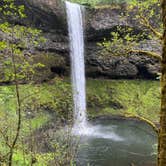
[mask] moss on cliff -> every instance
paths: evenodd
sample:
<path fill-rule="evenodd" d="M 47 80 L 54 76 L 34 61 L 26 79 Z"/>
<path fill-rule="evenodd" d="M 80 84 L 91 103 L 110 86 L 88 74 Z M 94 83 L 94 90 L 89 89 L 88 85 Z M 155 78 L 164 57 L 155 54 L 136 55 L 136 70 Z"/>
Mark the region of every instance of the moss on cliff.
<path fill-rule="evenodd" d="M 157 123 L 159 119 L 160 99 L 160 95 L 159 82 L 157 81 L 153 81 L 131 80 L 110 80 L 112 81 L 107 80 L 101 81 L 103 80 L 89 80 L 88 83 L 88 98 L 89 112 L 88 110 L 89 115 L 93 117 L 99 115 L 108 115 L 112 114 L 117 115 L 121 115 L 130 114 L 136 116 L 141 116 L 150 120 Z"/>
<path fill-rule="evenodd" d="M 101 115 L 122 115 L 129 114 L 141 116 L 153 121 L 154 122 L 158 122 L 159 118 L 160 95 L 159 82 L 157 81 L 130 80 L 91 80 L 93 79 L 87 81 L 87 110 L 89 117 L 93 117 Z M 72 117 L 72 95 L 70 82 L 67 78 L 66 80 L 60 78 L 48 82 L 43 84 L 33 85 L 22 85 L 20 88 L 21 96 L 24 100 L 23 107 L 25 115 L 31 114 L 31 118 L 36 117 L 36 113 L 41 112 L 50 113 L 65 118 Z M 7 110 L 12 113 L 15 109 L 14 96 L 14 86 L 0 86 L 1 96 L 1 110 L 3 111 Z"/>

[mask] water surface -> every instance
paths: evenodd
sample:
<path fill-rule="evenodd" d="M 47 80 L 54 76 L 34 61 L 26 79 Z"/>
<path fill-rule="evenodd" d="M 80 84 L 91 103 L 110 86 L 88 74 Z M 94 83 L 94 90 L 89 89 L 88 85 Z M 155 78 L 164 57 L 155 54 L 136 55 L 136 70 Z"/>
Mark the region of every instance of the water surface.
<path fill-rule="evenodd" d="M 77 158 L 77 166 L 87 166 L 88 164 L 91 166 L 131 166 L 132 163 L 135 166 L 154 166 L 156 162 L 156 150 L 157 136 L 155 132 L 152 127 L 142 122 L 130 120 L 97 120 L 94 125 L 97 132 L 96 134 L 95 130 L 89 135 L 83 135 L 80 141 L 80 146 Z"/>

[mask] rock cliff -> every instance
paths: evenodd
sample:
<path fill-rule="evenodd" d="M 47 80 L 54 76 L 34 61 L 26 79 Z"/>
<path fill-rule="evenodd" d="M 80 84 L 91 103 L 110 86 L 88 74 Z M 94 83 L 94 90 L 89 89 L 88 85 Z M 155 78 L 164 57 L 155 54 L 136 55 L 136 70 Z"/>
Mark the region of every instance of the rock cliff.
<path fill-rule="evenodd" d="M 111 38 L 110 33 L 116 30 L 117 26 L 126 27 L 132 27 L 134 32 L 134 33 L 145 32 L 147 29 L 142 28 L 139 24 L 130 17 L 121 17 L 122 12 L 125 13 L 126 7 L 123 3 L 121 6 L 115 6 L 107 8 L 102 8 L 94 9 L 86 7 L 85 14 L 85 41 L 86 57 L 85 55 L 86 63 L 86 70 L 87 76 L 92 77 L 122 78 L 156 78 L 158 71 L 159 73 L 160 68 L 158 60 L 147 57 L 145 55 L 133 54 L 129 56 L 124 56 L 124 55 L 117 57 L 110 55 L 111 58 L 107 58 L 101 57 L 98 53 L 101 48 L 96 44 L 104 38 Z M 70 71 L 69 45 L 66 20 L 65 5 L 59 0 L 15 0 L 19 4 L 24 4 L 26 7 L 26 12 L 27 18 L 23 20 L 17 20 L 15 24 L 21 24 L 27 26 L 33 26 L 43 31 L 43 34 L 47 39 L 46 43 L 40 45 L 33 54 L 40 62 L 40 56 L 42 56 L 42 60 L 46 67 L 48 72 L 43 75 L 37 79 L 46 80 L 56 75 L 62 73 L 68 75 Z M 161 51 L 160 45 L 155 43 L 155 41 L 151 40 L 147 40 L 145 44 L 140 47 L 143 49 L 157 52 Z M 63 72 L 59 71 L 60 67 Z M 47 59 L 45 62 L 45 56 Z M 58 62 L 57 59 L 61 59 Z"/>

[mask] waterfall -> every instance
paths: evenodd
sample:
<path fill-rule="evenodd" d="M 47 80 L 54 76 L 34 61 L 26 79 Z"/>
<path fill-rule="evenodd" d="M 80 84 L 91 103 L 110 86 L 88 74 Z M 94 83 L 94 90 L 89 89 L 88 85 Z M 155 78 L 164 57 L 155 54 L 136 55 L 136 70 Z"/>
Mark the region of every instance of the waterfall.
<path fill-rule="evenodd" d="M 70 57 L 71 59 L 72 77 L 73 99 L 74 103 L 74 117 L 73 134 L 78 135 L 84 135 L 103 138 L 108 139 L 113 139 L 119 141 L 123 140 L 117 135 L 113 132 L 107 132 L 107 127 L 105 132 L 105 130 L 102 126 L 98 125 L 93 126 L 87 122 L 86 111 L 86 98 L 85 77 L 85 73 L 84 52 L 84 41 L 83 20 L 83 7 L 77 4 L 69 2 L 66 2 L 66 9 L 67 15 L 68 27 L 70 42 Z"/>
<path fill-rule="evenodd" d="M 68 25 L 68 29 L 70 41 L 70 51 L 72 78 L 73 97 L 74 105 L 74 119 L 73 132 L 77 134 L 84 134 L 86 131 L 87 122 L 86 117 L 86 99 L 85 78 L 85 73 L 84 52 L 84 42 L 83 21 L 83 7 L 77 4 L 69 2 L 66 2 L 66 8 Z"/>

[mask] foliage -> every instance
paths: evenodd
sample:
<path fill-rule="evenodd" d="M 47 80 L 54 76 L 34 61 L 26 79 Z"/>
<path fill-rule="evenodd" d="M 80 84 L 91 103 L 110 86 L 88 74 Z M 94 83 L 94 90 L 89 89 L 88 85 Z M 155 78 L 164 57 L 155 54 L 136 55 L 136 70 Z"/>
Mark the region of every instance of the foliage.
<path fill-rule="evenodd" d="M 71 2 L 78 3 L 85 5 L 92 6 L 90 7 L 95 7 L 100 5 L 113 4 L 124 3 L 125 2 L 129 2 L 132 0 L 70 0 Z"/>
<path fill-rule="evenodd" d="M 102 51 L 99 52 L 99 54 L 105 57 L 109 57 L 110 53 L 115 56 L 124 55 L 124 56 L 130 53 L 133 48 L 133 47 L 137 47 L 139 46 L 138 41 L 139 39 L 144 37 L 145 34 L 133 34 L 133 28 L 127 27 L 124 28 L 119 26 L 116 30 L 115 32 L 111 32 L 111 40 L 107 40 L 105 37 L 103 40 L 103 42 L 99 42 L 98 45 L 103 48 Z"/>
<path fill-rule="evenodd" d="M 159 82 L 157 81 L 147 81 L 135 80 L 137 81 L 127 80 L 115 81 L 113 80 L 109 81 L 89 80 L 87 84 L 88 88 L 87 90 L 88 106 L 88 114 L 93 117 L 101 115 L 111 115 L 109 114 L 120 115 L 131 114 L 135 116 L 141 116 L 150 120 L 157 123 L 159 122 L 159 115 L 160 95 Z"/>
<path fill-rule="evenodd" d="M 1 44 L 0 49 L 0 56 L 1 62 L 3 62 L 1 66 L 1 76 L 0 80 L 1 82 L 12 81 L 14 80 L 14 74 L 12 62 L 11 51 L 14 54 L 15 58 L 14 57 L 17 73 L 17 79 L 20 80 L 26 79 L 27 80 L 33 80 L 33 76 L 35 71 L 35 68 L 41 68 L 44 66 L 40 63 L 33 63 L 33 59 L 31 55 L 27 52 L 30 52 L 40 43 L 45 41 L 43 37 L 41 37 L 41 31 L 36 29 L 30 28 L 25 27 L 17 25 L 12 25 L 6 22 L 1 24 L 0 25 L 0 30 L 4 35 L 3 40 L 0 44 Z"/>
<path fill-rule="evenodd" d="M 0 3 L 1 4 L 0 11 L 1 16 L 0 23 L 0 31 L 2 38 L 0 44 L 0 56 L 2 64 L 1 65 L 1 69 L 2 73 L 0 73 L 2 77 L 0 79 L 1 82 L 12 81 L 15 83 L 15 88 L 13 97 L 16 97 L 11 101 L 15 103 L 12 107 L 12 112 L 10 113 L 6 109 L 3 113 L 3 118 L 2 123 L 0 127 L 1 141 L 0 158 L 0 162 L 6 163 L 10 166 L 12 166 L 13 162 L 13 156 L 20 157 L 15 152 L 21 148 L 17 145 L 18 141 L 20 142 L 22 131 L 21 132 L 23 120 L 22 106 L 23 106 L 21 101 L 19 87 L 19 80 L 22 80 L 28 78 L 28 80 L 31 80 L 31 76 L 33 75 L 35 67 L 41 67 L 44 65 L 40 64 L 33 64 L 32 60 L 31 60 L 30 56 L 25 56 L 25 50 L 28 50 L 30 48 L 34 48 L 38 45 L 38 41 L 44 40 L 40 36 L 41 31 L 35 29 L 29 28 L 22 26 L 14 24 L 15 19 L 20 19 L 25 18 L 24 10 L 24 6 L 20 5 L 16 5 L 15 0 L 2 0 Z M 8 102 L 6 99 L 1 102 Z"/>
<path fill-rule="evenodd" d="M 40 109 L 52 111 L 57 114 L 57 116 L 61 117 L 62 119 L 66 119 L 71 118 L 72 114 L 72 98 L 71 87 L 68 81 L 66 81 L 62 80 L 58 78 L 50 82 L 50 86 L 49 84 L 36 85 L 38 86 L 31 85 L 21 86 L 20 89 L 22 93 L 23 102 L 25 107 L 24 109 L 27 110 L 34 112 L 33 110 L 37 110 L 40 111 Z M 55 83 L 55 87 L 54 85 Z M 26 86 L 26 90 L 25 88 Z"/>
<path fill-rule="evenodd" d="M 0 8 L 1 18 L 4 19 L 13 17 L 11 18 L 16 19 L 25 18 L 26 16 L 24 12 L 24 5 L 16 5 L 15 0 L 1 0 L 0 4 Z"/>
<path fill-rule="evenodd" d="M 40 63 L 34 64 L 33 59 L 30 53 L 39 45 L 39 43 L 45 42 L 45 40 L 42 36 L 41 34 L 41 30 L 38 30 L 34 28 L 22 26 L 20 25 L 15 25 L 14 20 L 17 19 L 17 20 L 22 19 L 26 17 L 24 10 L 25 10 L 23 5 L 16 5 L 14 0 L 2 0 L 0 10 L 1 14 L 0 23 L 0 33 L 2 37 L 1 41 L 0 42 L 0 57 L 1 63 L 2 63 L 0 68 L 1 72 L 0 82 L 5 82 L 14 81 L 14 76 L 13 59 L 15 64 L 17 74 L 16 75 L 17 79 L 20 80 L 32 80 L 33 75 L 35 71 L 35 68 L 40 68 L 44 66 Z M 12 53 L 14 57 L 12 60 Z"/>
<path fill-rule="evenodd" d="M 28 136 L 32 134 L 34 130 L 41 127 L 44 124 L 50 119 L 52 115 L 57 116 L 61 119 L 67 119 L 69 114 L 71 115 L 72 103 L 70 86 L 68 82 L 64 83 L 63 84 L 62 80 L 57 79 L 49 84 L 56 84 L 56 86 L 43 84 L 42 86 L 40 85 L 35 86 L 33 85 L 23 85 L 19 87 L 20 93 L 21 104 L 22 114 L 22 121 L 20 133 L 20 137 L 18 141 L 18 144 L 14 151 L 13 161 L 15 165 L 19 164 L 20 165 L 25 165 L 25 163 L 32 160 L 23 160 L 23 157 L 28 159 L 27 155 L 31 155 L 27 144 L 23 146 L 21 142 Z M 6 139 L 3 138 L 8 138 L 8 141 L 11 142 L 16 134 L 12 131 L 17 131 L 17 124 L 14 122 L 17 118 L 16 110 L 17 110 L 16 94 L 14 86 L 4 87 L 1 86 L 0 88 L 1 94 L 1 102 L 0 100 L 1 108 L 0 129 L 2 138 L 1 136 L 0 140 L 1 144 L 0 145 L 0 156 L 4 159 L 0 159 L 1 162 L 7 162 L 8 146 L 6 146 Z M 25 157 L 23 156 L 22 151 L 27 151 Z M 50 112 L 51 115 L 45 113 L 45 111 Z M 34 144 L 31 146 L 35 146 Z M 38 157 L 40 158 L 38 154 Z"/>
<path fill-rule="evenodd" d="M 0 141 L 0 164 L 5 163 L 3 162 L 8 163 L 8 160 L 7 160 L 9 148 L 6 144 L 7 143 L 6 141 L 10 142 L 14 139 L 15 135 L 15 131 L 17 130 L 17 125 L 16 121 L 17 117 L 16 111 L 17 109 L 17 105 L 15 95 L 16 95 L 14 86 L 9 86 L 8 88 L 4 87 L 0 87 L 1 95 L 2 100 L 0 101 L 1 107 L 0 130 L 1 134 Z M 28 149 L 27 145 L 24 145 L 22 142 L 29 134 L 38 128 L 43 124 L 45 124 L 48 120 L 49 116 L 48 115 L 41 112 L 36 113 L 36 117 L 35 115 L 34 117 L 29 119 L 27 113 L 28 112 L 22 112 L 22 121 L 20 133 L 20 139 L 19 137 L 17 146 L 14 151 L 14 155 L 13 158 L 15 165 L 20 164 L 24 161 L 23 158 L 24 157 L 22 153 L 23 151 L 27 151 Z M 22 104 L 22 108 L 24 111 L 24 104 Z M 32 111 L 36 112 L 35 109 Z M 27 159 L 25 160 L 28 160 L 28 156 Z"/>
<path fill-rule="evenodd" d="M 161 55 L 157 52 L 152 51 L 148 50 L 144 50 L 141 48 L 141 44 L 146 43 L 146 40 L 151 40 L 151 39 L 157 43 L 161 43 L 162 34 L 162 26 L 160 18 L 160 13 L 158 9 L 161 3 L 157 0 L 149 1 L 150 0 L 144 1 L 140 1 L 134 0 L 129 3 L 128 4 L 125 12 L 122 12 L 121 17 L 123 19 L 132 19 L 132 23 L 133 22 L 138 25 L 137 26 L 137 30 L 134 26 L 134 28 L 130 27 L 130 25 L 123 27 L 119 26 L 118 25 L 116 30 L 115 31 L 111 33 L 110 40 L 106 39 L 103 40 L 103 42 L 97 44 L 101 47 L 102 50 L 98 54 L 103 56 L 103 55 L 107 57 L 112 56 L 121 56 L 130 55 L 130 53 L 141 54 L 156 58 L 160 60 L 161 60 Z M 135 16 L 131 18 L 131 15 Z M 144 31 L 140 30 L 144 28 Z"/>

